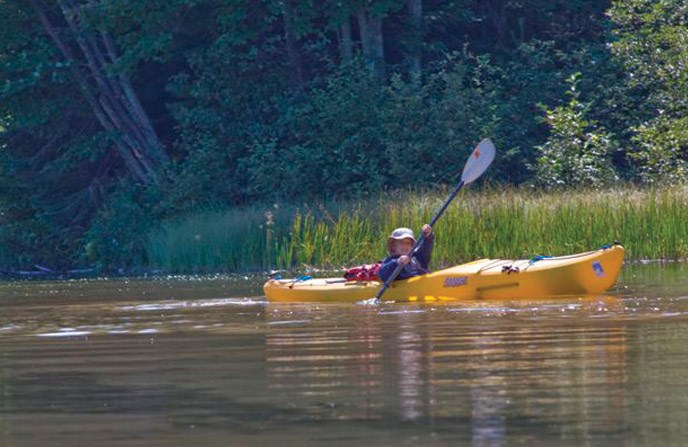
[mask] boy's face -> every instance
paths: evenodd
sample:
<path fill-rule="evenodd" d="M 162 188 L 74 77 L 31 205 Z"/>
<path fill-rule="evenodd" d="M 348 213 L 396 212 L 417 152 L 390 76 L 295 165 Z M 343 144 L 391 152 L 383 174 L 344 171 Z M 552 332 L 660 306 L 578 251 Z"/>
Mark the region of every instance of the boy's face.
<path fill-rule="evenodd" d="M 396 255 L 408 255 L 413 247 L 414 243 L 412 239 L 407 238 L 402 240 L 394 240 L 391 245 L 391 254 Z"/>

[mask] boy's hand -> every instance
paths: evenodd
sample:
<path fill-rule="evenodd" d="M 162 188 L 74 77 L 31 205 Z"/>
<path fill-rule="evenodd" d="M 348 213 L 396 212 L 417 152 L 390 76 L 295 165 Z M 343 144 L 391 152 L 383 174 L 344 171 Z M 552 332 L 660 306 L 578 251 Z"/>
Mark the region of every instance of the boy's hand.
<path fill-rule="evenodd" d="M 433 230 L 431 226 L 427 224 L 424 224 L 422 228 L 422 232 L 427 236 L 428 236 L 433 233 L 432 232 Z"/>
<path fill-rule="evenodd" d="M 403 255 L 398 258 L 398 262 L 402 265 L 406 265 L 409 264 L 410 260 L 410 257 L 407 255 Z"/>

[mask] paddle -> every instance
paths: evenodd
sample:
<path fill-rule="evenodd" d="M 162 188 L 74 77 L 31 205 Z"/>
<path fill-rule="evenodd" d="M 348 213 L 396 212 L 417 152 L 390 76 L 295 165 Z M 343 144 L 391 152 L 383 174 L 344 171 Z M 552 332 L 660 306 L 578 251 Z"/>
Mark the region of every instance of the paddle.
<path fill-rule="evenodd" d="M 468 159 L 464 167 L 460 180 L 455 189 L 450 195 L 428 225 L 432 228 L 452 201 L 463 187 L 479 178 L 491 164 L 495 156 L 495 147 L 489 138 L 481 141 L 471 154 Z M 385 282 L 374 298 L 375 303 L 379 303 L 382 296 L 399 274 L 404 267 L 400 262 L 391 275 Z M 413 257 L 421 247 L 425 237 L 425 233 L 421 233 L 421 235 L 407 256 Z"/>

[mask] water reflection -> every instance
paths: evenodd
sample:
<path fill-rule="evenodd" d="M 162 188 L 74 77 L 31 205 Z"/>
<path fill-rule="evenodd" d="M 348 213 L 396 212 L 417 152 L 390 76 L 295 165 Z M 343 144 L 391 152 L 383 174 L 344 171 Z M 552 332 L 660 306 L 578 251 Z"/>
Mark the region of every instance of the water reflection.
<path fill-rule="evenodd" d="M 577 298 L 575 303 L 538 301 L 530 303 L 480 303 L 435 307 L 394 305 L 391 309 L 358 308 L 352 316 L 351 330 L 341 330 L 337 322 L 327 321 L 328 330 L 320 324 L 271 325 L 265 337 L 269 387 L 284 400 L 301 403 L 305 417 L 311 420 L 372 419 L 401 424 L 412 423 L 443 429 L 463 426 L 474 445 L 506 445 L 507 435 L 535 429 L 554 439 L 564 438 L 592 439 L 598 434 L 617 433 L 624 430 L 627 326 L 622 319 L 594 326 L 580 324 L 599 312 L 622 311 L 621 300 L 605 297 Z M 283 322 L 286 317 L 312 323 L 326 317 L 310 307 L 276 305 L 265 312 L 269 322 Z"/>

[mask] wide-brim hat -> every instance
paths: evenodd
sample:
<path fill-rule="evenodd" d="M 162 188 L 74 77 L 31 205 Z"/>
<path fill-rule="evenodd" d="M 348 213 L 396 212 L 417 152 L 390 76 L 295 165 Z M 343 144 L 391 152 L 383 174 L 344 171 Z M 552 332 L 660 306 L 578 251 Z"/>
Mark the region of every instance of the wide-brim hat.
<path fill-rule="evenodd" d="M 408 228 L 402 227 L 394 230 L 390 235 L 387 240 L 387 246 L 389 246 L 394 240 L 398 240 L 411 239 L 415 244 L 416 240 L 413 231 Z"/>

